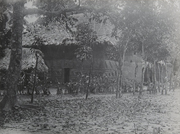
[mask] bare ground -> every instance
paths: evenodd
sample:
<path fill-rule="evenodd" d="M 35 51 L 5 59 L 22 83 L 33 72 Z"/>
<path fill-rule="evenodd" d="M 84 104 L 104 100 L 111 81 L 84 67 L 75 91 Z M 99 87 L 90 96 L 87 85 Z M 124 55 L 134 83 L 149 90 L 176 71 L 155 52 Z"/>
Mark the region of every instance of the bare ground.
<path fill-rule="evenodd" d="M 168 92 L 168 95 L 159 95 L 161 94 L 154 95 L 145 93 L 141 98 L 138 98 L 138 95 L 133 96 L 132 94 L 124 94 L 122 98 L 115 99 L 115 95 L 91 95 L 86 101 L 83 96 L 74 97 L 72 96 L 61 96 L 52 95 L 48 97 L 38 97 L 35 103 L 45 107 L 42 109 L 37 109 L 21 110 L 17 111 L 16 117 L 10 117 L 9 122 L 5 123 L 4 127 L 0 130 L 0 134 L 117 134 L 176 134 L 180 133 L 180 90 L 177 89 L 173 92 Z M 21 97 L 22 101 L 26 101 L 27 99 Z"/>

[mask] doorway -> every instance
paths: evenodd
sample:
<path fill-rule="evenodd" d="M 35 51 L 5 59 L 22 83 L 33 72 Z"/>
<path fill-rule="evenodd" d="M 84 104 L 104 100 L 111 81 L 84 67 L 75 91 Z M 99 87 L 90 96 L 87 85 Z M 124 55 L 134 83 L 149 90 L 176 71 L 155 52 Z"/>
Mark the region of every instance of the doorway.
<path fill-rule="evenodd" d="M 70 82 L 70 68 L 64 68 L 64 83 L 66 83 Z"/>

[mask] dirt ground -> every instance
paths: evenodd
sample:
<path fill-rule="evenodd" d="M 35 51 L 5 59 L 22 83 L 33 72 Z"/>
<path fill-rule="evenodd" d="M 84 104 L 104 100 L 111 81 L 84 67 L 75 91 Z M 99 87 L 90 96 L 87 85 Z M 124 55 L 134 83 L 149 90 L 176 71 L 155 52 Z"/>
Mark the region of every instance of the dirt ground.
<path fill-rule="evenodd" d="M 10 122 L 5 124 L 3 128 L 0 129 L 0 134 L 117 134 L 176 134 L 180 133 L 180 91 L 178 88 L 177 90 L 168 92 L 168 95 L 162 95 L 159 93 L 156 95 L 144 93 L 144 94 L 140 99 L 137 95 L 133 96 L 130 92 L 129 94 L 124 94 L 122 98 L 115 99 L 115 95 L 90 95 L 89 99 L 85 100 L 83 96 L 74 97 L 69 95 L 61 96 L 52 95 L 48 97 L 44 96 L 36 99 L 36 103 L 41 105 L 46 108 L 40 110 L 20 111 L 23 114 L 20 115 L 28 115 L 17 121 L 15 120 L 10 120 Z"/>

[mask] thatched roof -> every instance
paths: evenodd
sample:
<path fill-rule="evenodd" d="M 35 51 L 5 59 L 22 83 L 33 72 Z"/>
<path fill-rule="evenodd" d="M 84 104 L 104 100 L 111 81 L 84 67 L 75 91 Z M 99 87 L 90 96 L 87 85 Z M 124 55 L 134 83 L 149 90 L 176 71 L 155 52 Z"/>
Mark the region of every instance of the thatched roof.
<path fill-rule="evenodd" d="M 36 63 L 35 51 L 39 51 L 39 50 L 27 48 L 23 48 L 22 51 L 23 49 L 22 54 L 22 70 L 27 70 L 31 68 L 34 68 Z M 6 49 L 5 52 L 6 56 L 1 59 L 0 60 L 0 67 L 1 71 L 3 69 L 7 70 L 9 65 L 10 59 L 10 55 L 11 51 L 10 49 Z M 48 68 L 45 63 L 44 60 L 40 54 L 38 61 L 38 68 L 37 66 L 38 71 L 43 72 L 47 72 L 48 70 Z"/>
<path fill-rule="evenodd" d="M 66 44 L 68 44 L 77 43 L 77 42 L 70 32 L 69 32 L 64 24 L 61 24 L 57 22 L 51 22 L 48 26 L 38 25 L 35 27 L 39 30 L 34 31 L 34 27 L 32 24 L 32 28 L 30 25 L 29 27 L 32 31 L 33 32 L 31 33 L 27 33 L 23 35 L 23 45 L 32 45 L 32 44 L 34 41 L 34 36 L 32 33 L 35 33 L 46 42 L 43 42 L 47 45 L 49 44 L 53 44 L 58 45 L 63 44 L 63 41 L 66 40 Z M 83 23 L 90 23 L 90 25 L 92 29 L 96 32 L 98 37 L 97 41 L 100 42 L 105 42 L 103 41 L 109 42 L 114 45 L 118 42 L 117 41 L 114 37 L 111 36 L 112 31 L 114 27 L 111 23 L 111 22 L 107 20 L 106 23 L 100 22 L 102 23 L 99 23 L 94 20 L 93 20 L 90 22 L 88 17 L 83 15 L 84 14 L 77 14 L 72 16 L 78 20 L 72 28 L 71 26 L 71 30 L 75 33 L 77 29 L 76 28 L 77 25 Z M 43 22 L 43 18 L 40 18 L 38 22 L 41 23 L 40 19 L 42 19 Z"/>

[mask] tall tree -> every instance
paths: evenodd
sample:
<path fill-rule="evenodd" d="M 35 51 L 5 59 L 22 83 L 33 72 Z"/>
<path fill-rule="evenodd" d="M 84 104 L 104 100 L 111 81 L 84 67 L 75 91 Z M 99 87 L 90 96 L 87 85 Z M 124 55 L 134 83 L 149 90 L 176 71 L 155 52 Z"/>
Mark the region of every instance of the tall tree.
<path fill-rule="evenodd" d="M 18 78 L 19 80 L 21 69 L 22 49 L 22 40 L 23 22 L 23 14 L 24 2 L 20 0 L 14 3 L 13 4 L 13 23 L 12 32 L 12 36 L 11 43 L 12 41 L 11 47 L 11 51 L 10 62 L 8 70 L 7 83 L 7 93 L 0 104 L 0 108 L 5 110 L 9 110 L 17 104 L 17 95 L 16 97 Z"/>
<path fill-rule="evenodd" d="M 98 43 L 97 40 L 97 37 L 98 39 L 96 32 L 91 29 L 90 24 L 86 23 L 79 23 L 81 24 L 77 25 L 77 30 L 76 37 L 75 37 L 78 43 L 79 47 L 76 53 L 78 60 L 79 58 L 82 62 L 82 66 L 83 64 L 83 62 L 88 60 L 90 61 L 89 68 L 88 81 L 86 89 L 86 100 L 88 97 L 89 93 L 89 89 L 93 75 L 92 77 L 93 72 L 94 56 L 93 54 L 94 46 L 95 45 Z"/>

